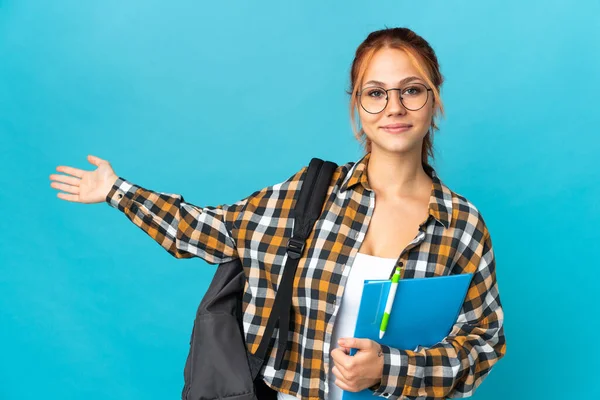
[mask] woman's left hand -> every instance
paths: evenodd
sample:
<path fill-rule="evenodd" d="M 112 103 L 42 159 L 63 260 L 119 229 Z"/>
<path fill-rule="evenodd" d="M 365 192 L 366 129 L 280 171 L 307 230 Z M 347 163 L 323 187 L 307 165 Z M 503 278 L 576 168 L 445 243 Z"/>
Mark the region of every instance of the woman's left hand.
<path fill-rule="evenodd" d="M 343 338 L 338 341 L 339 347 L 335 348 L 331 353 L 334 364 L 332 371 L 336 378 L 335 384 L 345 391 L 354 392 L 358 392 L 374 385 L 379 384 L 382 378 L 384 362 L 383 356 L 381 352 L 381 346 L 376 342 L 369 339 L 351 338 Z M 357 353 L 353 356 L 348 355 L 350 348 L 354 348 L 358 349 Z"/>

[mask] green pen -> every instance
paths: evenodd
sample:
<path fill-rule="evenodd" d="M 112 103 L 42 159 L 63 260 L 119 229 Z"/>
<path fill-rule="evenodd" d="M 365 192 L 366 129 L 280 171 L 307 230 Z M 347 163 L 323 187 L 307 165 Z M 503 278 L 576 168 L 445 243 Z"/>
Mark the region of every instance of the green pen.
<path fill-rule="evenodd" d="M 391 312 L 396 292 L 400 278 L 401 267 L 397 267 L 393 276 L 389 294 L 387 300 L 384 314 L 382 320 L 380 328 L 379 338 L 382 339 L 386 331 L 387 326 Z"/>

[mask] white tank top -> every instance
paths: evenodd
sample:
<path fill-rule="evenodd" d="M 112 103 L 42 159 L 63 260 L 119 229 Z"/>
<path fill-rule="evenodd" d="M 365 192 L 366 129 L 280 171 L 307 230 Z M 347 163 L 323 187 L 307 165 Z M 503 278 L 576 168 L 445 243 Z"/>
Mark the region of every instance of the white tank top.
<path fill-rule="evenodd" d="M 352 265 L 343 294 L 341 303 L 338 308 L 333 330 L 330 351 L 338 347 L 337 340 L 343 337 L 353 337 L 359 307 L 362 294 L 364 280 L 375 279 L 389 279 L 393 268 L 397 260 L 396 258 L 385 258 L 372 256 L 361 253 L 357 253 Z M 329 386 L 329 393 L 326 397 L 327 400 L 341 400 L 343 392 L 335 383 L 336 378 L 332 371 L 334 364 L 333 360 L 330 356 L 330 361 L 328 378 Z M 296 397 L 284 393 L 278 392 L 278 400 L 295 400 Z"/>

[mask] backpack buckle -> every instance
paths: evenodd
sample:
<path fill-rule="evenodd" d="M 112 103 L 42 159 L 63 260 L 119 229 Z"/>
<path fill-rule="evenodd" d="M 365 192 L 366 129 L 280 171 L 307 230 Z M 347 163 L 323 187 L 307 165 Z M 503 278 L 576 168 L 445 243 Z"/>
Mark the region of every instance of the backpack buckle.
<path fill-rule="evenodd" d="M 302 256 L 305 245 L 305 242 L 301 240 L 296 239 L 292 237 L 288 241 L 287 248 L 287 252 L 290 258 L 294 259 L 298 259 Z"/>

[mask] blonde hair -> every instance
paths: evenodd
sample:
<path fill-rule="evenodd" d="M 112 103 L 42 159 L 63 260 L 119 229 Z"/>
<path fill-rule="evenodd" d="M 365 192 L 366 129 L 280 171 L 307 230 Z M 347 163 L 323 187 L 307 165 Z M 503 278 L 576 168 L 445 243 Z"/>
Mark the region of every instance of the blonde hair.
<path fill-rule="evenodd" d="M 353 131 L 355 136 L 362 144 L 366 153 L 371 152 L 371 144 L 363 129 L 358 127 L 357 123 L 358 107 L 357 94 L 360 89 L 367 67 L 375 54 L 383 48 L 389 48 L 401 50 L 407 55 L 411 63 L 419 72 L 425 81 L 432 90 L 435 107 L 430 128 L 423 141 L 422 158 L 422 163 L 429 166 L 429 157 L 434 160 L 433 143 L 433 132 L 439 129 L 435 118 L 440 114 L 445 117 L 444 109 L 440 94 L 440 89 L 444 79 L 440 71 L 436 55 L 430 45 L 423 38 L 407 28 L 387 28 L 369 34 L 367 38 L 357 48 L 350 73 L 350 90 L 346 93 L 350 94 L 350 117 Z"/>

